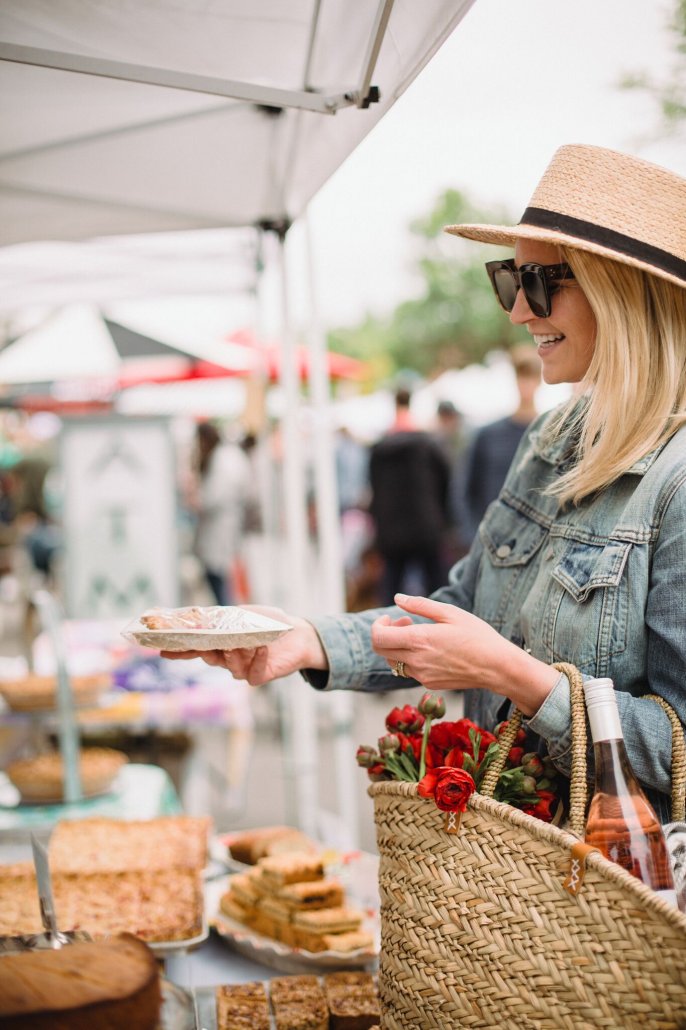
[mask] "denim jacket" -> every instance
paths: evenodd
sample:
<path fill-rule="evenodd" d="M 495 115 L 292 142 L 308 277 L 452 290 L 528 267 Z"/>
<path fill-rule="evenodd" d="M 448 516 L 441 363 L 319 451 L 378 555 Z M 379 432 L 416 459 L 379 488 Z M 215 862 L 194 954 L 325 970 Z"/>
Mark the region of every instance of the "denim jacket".
<path fill-rule="evenodd" d="M 471 551 L 450 571 L 449 584 L 432 595 L 437 600 L 454 604 L 485 620 L 502 635 L 546 663 L 572 662 L 586 678 L 610 676 L 614 682 L 628 754 L 633 767 L 663 821 L 670 817 L 671 725 L 662 708 L 641 696 L 653 692 L 666 700 L 686 723 L 686 427 L 681 428 L 667 443 L 642 458 L 614 483 L 580 505 L 561 508 L 557 499 L 544 492 L 568 466 L 573 449 L 571 434 L 561 433 L 550 443 L 543 432 L 548 415 L 535 420 L 522 440 L 498 499 L 488 508 Z M 330 673 L 306 675 L 311 684 L 323 689 L 388 690 L 399 687 L 386 662 L 371 650 L 369 626 L 382 611 L 400 614 L 397 609 L 379 610 L 313 620 L 329 659 Z M 569 775 L 571 767 L 570 701 L 568 679 L 563 674 L 527 726 L 539 736 L 560 770 Z M 486 690 L 468 690 L 465 697 L 465 714 L 487 729 L 503 717 L 503 698 Z"/>

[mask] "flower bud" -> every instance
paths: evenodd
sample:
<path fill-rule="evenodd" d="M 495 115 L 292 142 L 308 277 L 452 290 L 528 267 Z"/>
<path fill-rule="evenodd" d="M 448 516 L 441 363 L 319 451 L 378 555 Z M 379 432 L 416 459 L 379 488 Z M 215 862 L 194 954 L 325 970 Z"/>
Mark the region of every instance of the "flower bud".
<path fill-rule="evenodd" d="M 415 707 L 408 704 L 400 708 L 396 707 L 389 712 L 386 718 L 386 729 L 391 733 L 395 733 L 400 732 L 409 735 L 422 729 L 424 722 L 424 718 Z"/>
<path fill-rule="evenodd" d="M 532 795 L 536 793 L 536 781 L 533 776 L 526 775 L 522 778 L 521 785 L 521 791 L 525 794 L 530 794 Z"/>
<path fill-rule="evenodd" d="M 374 748 L 366 745 L 363 745 L 357 748 L 356 757 L 357 764 L 361 767 L 370 769 L 379 759 L 379 756 Z"/>
<path fill-rule="evenodd" d="M 383 764 L 379 762 L 369 767 L 367 771 L 369 779 L 373 782 L 378 782 L 389 779 L 390 777 Z"/>
<path fill-rule="evenodd" d="M 380 753 L 383 756 L 394 753 L 400 750 L 400 740 L 398 736 L 394 734 L 387 734 L 380 738 L 378 744 Z"/>
<path fill-rule="evenodd" d="M 446 709 L 445 702 L 442 696 L 426 692 L 421 698 L 418 705 L 418 710 L 424 716 L 440 719 L 445 715 Z"/>
<path fill-rule="evenodd" d="M 524 755 L 521 760 L 521 766 L 526 775 L 539 779 L 543 775 L 544 769 L 544 765 L 542 760 L 538 754 L 531 752 Z"/>
<path fill-rule="evenodd" d="M 503 720 L 497 724 L 494 730 L 494 735 L 498 738 L 507 727 L 509 725 L 507 720 Z"/>
<path fill-rule="evenodd" d="M 522 759 L 524 753 L 523 748 L 516 746 L 510 749 L 507 760 L 509 765 L 514 766 L 518 766 Z"/>

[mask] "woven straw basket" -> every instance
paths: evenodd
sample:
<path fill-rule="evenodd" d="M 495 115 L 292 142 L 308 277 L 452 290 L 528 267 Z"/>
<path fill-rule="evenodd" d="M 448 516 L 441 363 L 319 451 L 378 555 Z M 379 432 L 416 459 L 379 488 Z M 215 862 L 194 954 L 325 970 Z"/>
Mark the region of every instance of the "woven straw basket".
<path fill-rule="evenodd" d="M 478 793 L 471 797 L 458 833 L 447 833 L 443 815 L 430 800 L 418 798 L 415 784 L 388 781 L 371 784 L 379 849 L 382 940 L 379 975 L 383 1030 L 446 1030 L 453 1027 L 502 1027 L 506 1022 L 520 1029 L 553 1030 L 599 1027 L 620 1030 L 686 1027 L 686 917 L 627 872 L 594 851 L 587 856 L 584 884 L 574 897 L 562 886 L 569 873 L 571 849 L 580 838 Z M 574 723 L 574 761 L 570 823 L 583 819 L 586 789 L 585 769 L 586 735 L 581 677 L 575 668 L 563 666 L 572 683 Z M 684 773 L 683 735 L 674 733 L 673 767 Z M 675 816 L 683 819 L 683 783 L 674 794 Z M 482 789 L 491 793 L 500 770 L 496 770 Z M 510 748 L 507 739 L 502 738 L 501 759 Z"/>

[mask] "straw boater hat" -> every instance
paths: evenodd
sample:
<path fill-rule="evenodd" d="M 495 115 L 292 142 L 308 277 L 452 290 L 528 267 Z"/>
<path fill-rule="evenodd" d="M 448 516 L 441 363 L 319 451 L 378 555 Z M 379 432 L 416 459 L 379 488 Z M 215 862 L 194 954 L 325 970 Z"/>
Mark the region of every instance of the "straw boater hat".
<path fill-rule="evenodd" d="M 472 224 L 446 226 L 446 232 L 483 242 L 512 246 L 521 238 L 571 246 L 637 267 L 686 288 L 686 179 L 655 164 L 603 148 L 585 145 L 567 145 L 556 151 L 518 225 L 513 227 Z"/>

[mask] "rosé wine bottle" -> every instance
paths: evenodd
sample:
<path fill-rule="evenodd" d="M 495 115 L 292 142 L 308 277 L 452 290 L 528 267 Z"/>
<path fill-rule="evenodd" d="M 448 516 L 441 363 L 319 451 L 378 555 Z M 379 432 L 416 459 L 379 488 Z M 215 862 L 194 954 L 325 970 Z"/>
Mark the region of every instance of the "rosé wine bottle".
<path fill-rule="evenodd" d="M 659 820 L 633 773 L 626 751 L 612 679 L 595 679 L 584 682 L 585 699 L 594 746 L 595 768 L 595 789 L 588 815 L 585 837 L 586 843 L 597 847 L 605 857 L 617 863 L 660 894 L 668 902 L 676 906 L 677 901 L 668 850 Z"/>

